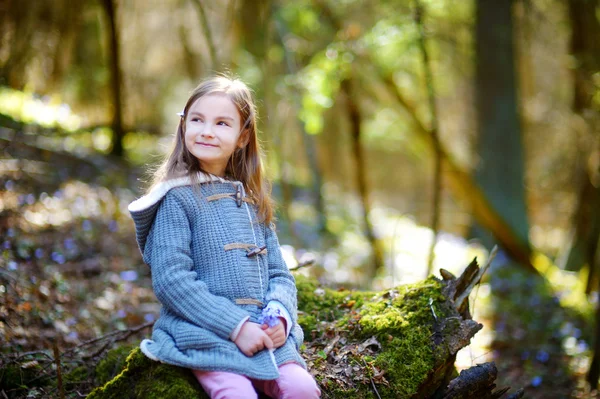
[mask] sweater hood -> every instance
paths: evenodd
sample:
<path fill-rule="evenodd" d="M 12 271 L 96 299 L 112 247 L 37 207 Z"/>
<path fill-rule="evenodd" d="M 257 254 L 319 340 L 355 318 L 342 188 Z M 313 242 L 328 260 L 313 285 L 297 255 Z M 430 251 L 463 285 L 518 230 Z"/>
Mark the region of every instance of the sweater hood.
<path fill-rule="evenodd" d="M 128 208 L 135 225 L 137 243 L 142 254 L 143 254 L 147 237 L 154 221 L 155 215 L 162 200 L 171 189 L 184 186 L 191 186 L 194 184 L 189 176 L 184 176 L 178 178 L 167 180 L 160 183 L 153 187 L 149 193 L 130 203 Z M 228 180 L 211 174 L 206 174 L 199 172 L 197 175 L 199 184 L 211 182 L 230 183 L 236 185 L 242 185 L 242 191 L 243 187 L 241 182 Z"/>

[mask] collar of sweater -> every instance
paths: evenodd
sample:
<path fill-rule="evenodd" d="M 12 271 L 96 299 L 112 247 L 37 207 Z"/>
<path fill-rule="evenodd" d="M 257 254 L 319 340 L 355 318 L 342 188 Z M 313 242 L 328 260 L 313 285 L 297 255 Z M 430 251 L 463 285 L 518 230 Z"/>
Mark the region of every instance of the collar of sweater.
<path fill-rule="evenodd" d="M 153 187 L 149 193 L 136 200 L 129 204 L 128 209 L 131 212 L 138 212 L 143 211 L 152 207 L 156 204 L 173 188 L 183 186 L 188 186 L 193 184 L 189 175 L 178 178 L 167 180 L 160 183 Z M 224 183 L 226 182 L 238 185 L 243 183 L 236 181 L 229 180 L 215 175 L 198 172 L 197 176 L 199 184 L 210 182 L 219 182 Z"/>

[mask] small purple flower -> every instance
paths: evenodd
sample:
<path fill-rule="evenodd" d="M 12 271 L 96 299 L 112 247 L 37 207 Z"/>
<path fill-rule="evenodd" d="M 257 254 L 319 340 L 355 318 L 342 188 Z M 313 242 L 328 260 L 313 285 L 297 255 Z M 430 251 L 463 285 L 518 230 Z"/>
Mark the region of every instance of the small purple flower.
<path fill-rule="evenodd" d="M 42 248 L 37 248 L 35 251 L 35 256 L 37 259 L 41 259 L 44 255 L 44 252 Z"/>
<path fill-rule="evenodd" d="M 71 238 L 66 238 L 63 243 L 64 248 L 68 250 L 71 250 L 76 248 L 76 246 L 75 241 Z"/>
<path fill-rule="evenodd" d="M 536 376 L 531 380 L 531 384 L 533 387 L 537 387 L 541 385 L 542 381 L 542 377 L 538 376 Z"/>
<path fill-rule="evenodd" d="M 108 227 L 109 231 L 113 232 L 117 232 L 118 230 L 118 225 L 116 221 L 115 220 L 111 220 L 109 223 Z"/>
<path fill-rule="evenodd" d="M 82 223 L 82 229 L 85 231 L 90 231 L 92 228 L 92 224 L 89 220 L 85 219 Z"/>
<path fill-rule="evenodd" d="M 58 252 L 53 252 L 51 255 L 51 259 L 55 262 L 60 264 L 64 264 L 66 260 L 63 254 L 62 254 Z"/>
<path fill-rule="evenodd" d="M 550 357 L 549 353 L 543 350 L 539 350 L 536 355 L 536 359 L 541 362 L 544 363 L 548 361 Z"/>
<path fill-rule="evenodd" d="M 155 320 L 155 316 L 153 314 L 149 313 L 148 313 L 144 315 L 144 320 L 148 322 L 153 322 Z"/>
<path fill-rule="evenodd" d="M 127 313 L 126 314 L 125 310 L 121 309 L 119 311 L 118 309 L 117 316 L 118 318 L 122 318 L 126 317 Z"/>
<path fill-rule="evenodd" d="M 270 327 L 273 327 L 279 324 L 279 317 L 281 316 L 280 311 L 279 309 L 275 309 L 268 307 L 267 307 L 262 310 L 261 316 L 258 318 L 259 324 L 266 324 Z"/>
<path fill-rule="evenodd" d="M 13 191 L 14 187 L 14 182 L 12 180 L 8 180 L 5 184 L 5 187 L 7 191 Z"/>
<path fill-rule="evenodd" d="M 120 276 L 122 280 L 127 281 L 135 281 L 138 279 L 138 275 L 137 271 L 133 270 L 128 270 L 120 273 Z"/>
<path fill-rule="evenodd" d="M 72 342 L 78 340 L 79 338 L 78 333 L 74 331 L 73 331 L 69 333 L 67 337 L 67 340 Z"/>
<path fill-rule="evenodd" d="M 17 270 L 18 266 L 17 262 L 13 261 L 9 261 L 8 264 L 8 269 L 12 271 Z"/>

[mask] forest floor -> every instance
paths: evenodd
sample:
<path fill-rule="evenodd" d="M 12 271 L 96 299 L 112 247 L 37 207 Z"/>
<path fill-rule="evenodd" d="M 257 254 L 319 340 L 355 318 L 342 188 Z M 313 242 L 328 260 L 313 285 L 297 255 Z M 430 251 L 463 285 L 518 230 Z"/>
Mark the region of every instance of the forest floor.
<path fill-rule="evenodd" d="M 108 349 L 116 345 L 135 344 L 150 334 L 151 325 L 158 314 L 159 306 L 152 292 L 149 269 L 142 261 L 135 240 L 135 234 L 126 207 L 136 194 L 126 187 L 133 187 L 136 180 L 130 177 L 121 178 L 119 185 L 98 180 L 86 182 L 69 179 L 68 173 L 60 173 L 60 182 L 40 176 L 15 171 L 0 176 L 0 231 L 2 255 L 0 259 L 0 369 L 9 364 L 20 366 L 23 386 L 5 386 L 7 375 L 0 375 L 0 384 L 9 397 L 39 398 L 56 396 L 57 390 L 38 387 L 47 377 L 56 378 L 59 368 L 64 373 L 77 367 L 94 363 Z M 587 392 L 583 383 L 588 360 L 591 334 L 582 316 L 561 306 L 559 294 L 551 290 L 545 280 L 532 278 L 517 267 L 506 264 L 493 268 L 479 291 L 480 295 L 472 305 L 474 319 L 484 324 L 483 340 L 474 339 L 472 364 L 492 360 L 498 365 L 498 386 L 525 387 L 527 398 L 599 398 L 596 392 Z M 82 374 L 79 379 L 63 382 L 68 397 L 83 397 L 95 384 L 91 374 Z M 53 361 L 55 350 L 60 353 L 60 363 Z"/>

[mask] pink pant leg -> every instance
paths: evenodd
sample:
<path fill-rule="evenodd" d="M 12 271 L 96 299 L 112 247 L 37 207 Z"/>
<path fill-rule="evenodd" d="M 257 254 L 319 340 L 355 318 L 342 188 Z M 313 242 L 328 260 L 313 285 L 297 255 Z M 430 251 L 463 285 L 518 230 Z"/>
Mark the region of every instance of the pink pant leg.
<path fill-rule="evenodd" d="M 257 388 L 272 398 L 277 399 L 308 399 L 319 398 L 321 393 L 313 377 L 306 370 L 296 363 L 287 363 L 279 367 L 280 376 L 277 380 L 261 381 L 255 380 L 254 383 Z"/>
<path fill-rule="evenodd" d="M 213 372 L 197 370 L 191 370 L 207 394 L 213 399 L 257 399 L 258 396 L 250 380 L 245 376 L 233 373 L 225 372 Z"/>

